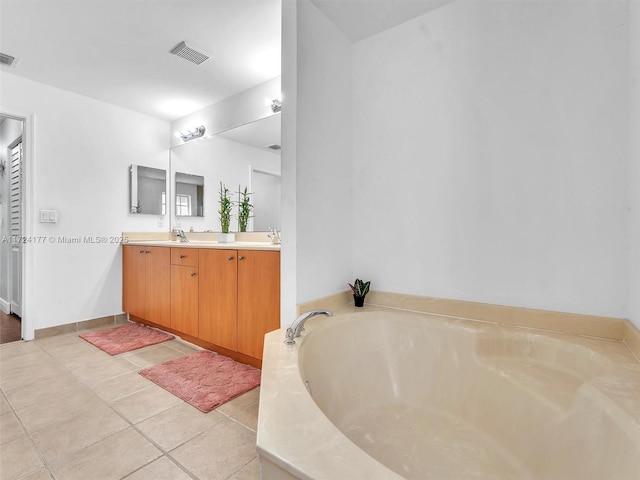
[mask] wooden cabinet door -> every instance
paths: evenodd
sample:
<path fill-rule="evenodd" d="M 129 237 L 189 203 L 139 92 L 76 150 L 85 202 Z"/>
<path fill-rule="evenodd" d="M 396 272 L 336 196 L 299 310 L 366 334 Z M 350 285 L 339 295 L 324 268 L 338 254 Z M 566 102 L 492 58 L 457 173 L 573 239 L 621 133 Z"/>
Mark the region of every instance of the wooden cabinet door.
<path fill-rule="evenodd" d="M 198 322 L 198 303 L 199 281 L 198 268 L 189 266 L 171 265 L 171 328 L 175 330 L 192 336 L 197 337 L 199 333 Z"/>
<path fill-rule="evenodd" d="M 161 326 L 170 326 L 170 249 L 165 247 L 144 247 L 145 250 L 146 270 L 145 314 L 140 317 Z"/>
<path fill-rule="evenodd" d="M 199 338 L 231 350 L 235 351 L 237 344 L 237 331 L 236 327 L 237 311 L 237 250 L 227 250 L 201 249 L 199 255 L 199 270 L 200 274 L 199 287 Z"/>
<path fill-rule="evenodd" d="M 123 262 L 123 302 L 122 309 L 131 315 L 142 318 L 146 315 L 146 263 L 145 246 L 124 245 L 122 250 Z"/>
<path fill-rule="evenodd" d="M 264 338 L 265 334 L 280 327 L 280 252 L 248 250 L 238 250 L 238 342 L 237 351 L 262 360 Z"/>

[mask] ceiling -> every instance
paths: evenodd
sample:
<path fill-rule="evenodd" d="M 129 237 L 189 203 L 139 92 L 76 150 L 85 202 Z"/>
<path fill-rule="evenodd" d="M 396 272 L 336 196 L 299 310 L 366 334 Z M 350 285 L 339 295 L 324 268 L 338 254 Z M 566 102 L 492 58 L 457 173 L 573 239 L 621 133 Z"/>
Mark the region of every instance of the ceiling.
<path fill-rule="evenodd" d="M 167 120 L 174 120 L 280 75 L 281 67 L 281 0 L 0 0 L 0 52 L 16 57 L 18 61 L 13 67 L 0 66 L 3 71 Z M 451 0 L 310 0 L 354 42 L 430 11 Z M 211 55 L 210 59 L 198 66 L 168 52 L 180 41 Z"/>
<path fill-rule="evenodd" d="M 0 0 L 0 52 L 16 57 L 18 61 L 14 67 L 0 67 L 3 71 L 168 120 L 176 119 L 280 75 L 281 37 L 281 0 Z M 199 66 L 168 52 L 182 40 L 212 56 Z"/>
<path fill-rule="evenodd" d="M 313 4 L 329 18 L 353 43 L 402 23 L 433 10 L 445 4 L 452 2 L 454 0 L 310 0 Z"/>

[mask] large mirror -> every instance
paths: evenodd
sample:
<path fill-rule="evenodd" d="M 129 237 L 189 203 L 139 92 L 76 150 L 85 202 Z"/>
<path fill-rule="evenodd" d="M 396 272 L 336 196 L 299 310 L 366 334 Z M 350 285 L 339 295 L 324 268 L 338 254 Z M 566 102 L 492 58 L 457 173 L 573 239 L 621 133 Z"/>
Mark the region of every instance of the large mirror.
<path fill-rule="evenodd" d="M 166 211 L 166 170 L 138 165 L 130 165 L 130 213 L 135 214 L 142 214 L 165 215 Z"/>
<path fill-rule="evenodd" d="M 175 212 L 176 216 L 197 217 L 204 217 L 204 177 L 199 175 L 195 175 L 178 172 L 175 173 Z"/>
<path fill-rule="evenodd" d="M 217 232 L 221 230 L 218 215 L 219 206 L 218 202 L 220 181 L 231 193 L 231 200 L 238 201 L 238 193 L 246 187 L 250 195 L 253 211 L 246 231 L 265 231 L 271 228 L 280 229 L 280 176 L 281 172 L 280 157 L 280 115 L 276 114 L 202 139 L 194 140 L 172 148 L 170 154 L 170 168 L 172 179 L 172 185 L 176 185 L 176 193 L 171 204 L 171 226 L 194 231 L 213 231 Z M 186 184 L 185 178 L 200 178 L 202 182 L 202 205 L 196 216 L 185 216 L 180 213 L 189 210 L 183 205 L 188 201 L 183 198 L 179 199 L 179 183 Z M 238 231 L 237 213 L 235 206 L 230 231 Z"/>

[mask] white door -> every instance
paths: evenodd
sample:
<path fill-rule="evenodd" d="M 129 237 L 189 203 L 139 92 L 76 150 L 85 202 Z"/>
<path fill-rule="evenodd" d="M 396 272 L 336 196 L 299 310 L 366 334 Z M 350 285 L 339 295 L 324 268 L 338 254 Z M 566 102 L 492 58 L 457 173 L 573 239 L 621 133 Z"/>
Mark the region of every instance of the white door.
<path fill-rule="evenodd" d="M 11 271 L 10 294 L 10 310 L 18 316 L 22 316 L 22 245 L 19 240 L 22 234 L 22 141 L 20 138 L 11 148 L 10 187 L 10 234 L 15 240 L 11 242 Z"/>

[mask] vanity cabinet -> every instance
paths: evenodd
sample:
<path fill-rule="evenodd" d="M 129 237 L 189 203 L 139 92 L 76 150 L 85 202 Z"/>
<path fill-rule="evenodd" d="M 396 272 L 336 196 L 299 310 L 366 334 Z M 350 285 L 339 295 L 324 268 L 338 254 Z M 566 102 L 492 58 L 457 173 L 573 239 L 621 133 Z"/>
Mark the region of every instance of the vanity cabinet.
<path fill-rule="evenodd" d="M 199 282 L 199 249 L 187 248 L 171 248 L 171 291 L 170 295 L 171 301 L 171 316 L 170 325 L 172 329 L 195 337 L 199 336 L 198 314 Z"/>
<path fill-rule="evenodd" d="M 134 320 L 165 328 L 189 341 L 255 366 L 261 365 L 264 338 L 265 334 L 280 327 L 280 252 L 268 250 L 243 250 L 212 248 L 176 247 L 156 247 L 123 245 L 123 308 Z"/>
<path fill-rule="evenodd" d="M 237 250 L 227 250 L 201 249 L 201 268 L 199 284 L 199 324 L 200 338 L 206 341 L 236 352 L 237 344 L 237 330 L 236 326 L 238 293 L 237 284 L 238 273 L 237 269 L 238 261 Z"/>
<path fill-rule="evenodd" d="M 169 249 L 160 247 L 125 245 L 123 249 L 123 310 L 133 316 L 148 320 L 162 327 L 170 327 L 170 264 Z"/>
<path fill-rule="evenodd" d="M 264 338 L 265 334 L 276 329 L 280 328 L 280 252 L 275 252 L 248 250 L 238 250 L 238 310 L 237 325 L 238 351 L 252 357 L 262 359 Z"/>
<path fill-rule="evenodd" d="M 280 328 L 280 252 L 249 250 L 200 250 L 199 311 L 199 337 L 206 341 L 257 359 L 261 359 L 265 333 Z"/>

